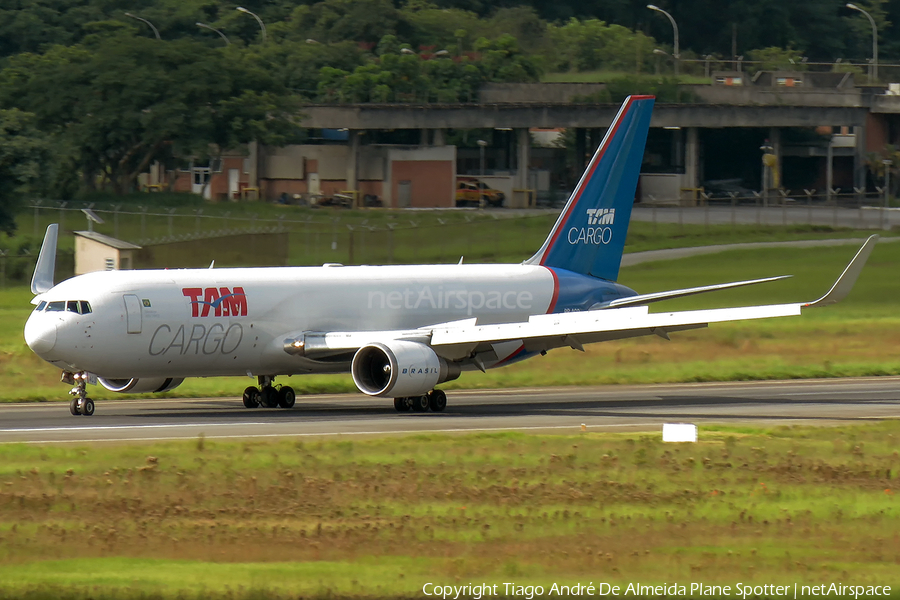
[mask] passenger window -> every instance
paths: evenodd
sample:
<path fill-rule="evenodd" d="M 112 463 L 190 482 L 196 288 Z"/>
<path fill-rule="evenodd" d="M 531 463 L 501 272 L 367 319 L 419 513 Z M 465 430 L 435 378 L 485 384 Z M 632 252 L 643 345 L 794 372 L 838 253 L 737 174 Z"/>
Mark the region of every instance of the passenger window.
<path fill-rule="evenodd" d="M 92 311 L 90 304 L 86 301 L 80 301 L 81 314 L 90 314 Z"/>
<path fill-rule="evenodd" d="M 46 311 L 49 312 L 61 312 L 65 310 L 66 301 L 54 301 L 48 303 Z"/>
<path fill-rule="evenodd" d="M 79 312 L 78 307 L 78 301 L 68 301 L 67 304 L 67 310 L 68 312 L 72 312 L 77 314 Z"/>
<path fill-rule="evenodd" d="M 41 301 L 37 307 L 35 308 L 35 312 L 38 312 L 43 311 L 47 304 L 47 302 L 45 301 Z"/>

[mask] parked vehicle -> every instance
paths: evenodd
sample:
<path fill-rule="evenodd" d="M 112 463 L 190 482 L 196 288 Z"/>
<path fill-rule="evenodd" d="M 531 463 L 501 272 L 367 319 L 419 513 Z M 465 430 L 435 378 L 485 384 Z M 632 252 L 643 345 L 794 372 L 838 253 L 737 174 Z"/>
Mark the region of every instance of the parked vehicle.
<path fill-rule="evenodd" d="M 505 198 L 505 194 L 499 190 L 493 189 L 485 183 L 476 179 L 459 179 L 457 185 L 455 197 L 457 207 L 474 206 L 482 206 L 501 207 Z"/>

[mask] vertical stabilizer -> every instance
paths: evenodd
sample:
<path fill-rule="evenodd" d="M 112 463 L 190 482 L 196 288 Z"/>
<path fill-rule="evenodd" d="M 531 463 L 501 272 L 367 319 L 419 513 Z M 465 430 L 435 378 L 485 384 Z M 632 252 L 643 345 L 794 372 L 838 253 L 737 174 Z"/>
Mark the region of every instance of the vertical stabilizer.
<path fill-rule="evenodd" d="M 525 264 L 539 264 L 613 281 L 617 279 L 653 108 L 654 96 L 630 96 L 624 102 L 541 249 Z"/>
<path fill-rule="evenodd" d="M 54 279 L 58 232 L 58 224 L 55 223 L 48 226 L 36 264 L 31 284 L 31 290 L 33 294 L 40 294 L 50 290 L 54 285 Z"/>

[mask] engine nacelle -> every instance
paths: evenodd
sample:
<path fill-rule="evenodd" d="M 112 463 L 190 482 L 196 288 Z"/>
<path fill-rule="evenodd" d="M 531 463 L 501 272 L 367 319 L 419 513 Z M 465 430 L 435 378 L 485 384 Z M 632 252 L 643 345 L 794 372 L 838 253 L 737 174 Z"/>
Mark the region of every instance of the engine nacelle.
<path fill-rule="evenodd" d="M 123 393 L 155 393 L 168 391 L 177 387 L 183 382 L 184 378 L 161 378 L 139 379 L 135 378 L 129 379 L 109 379 L 98 377 L 98 382 L 106 389 L 114 392 Z"/>
<path fill-rule="evenodd" d="M 353 357 L 351 371 L 354 382 L 360 391 L 371 396 L 399 398 L 422 395 L 431 391 L 436 384 L 458 378 L 461 370 L 458 364 L 449 362 L 439 356 L 428 346 L 418 342 L 395 340 L 388 343 L 373 343 L 360 348 Z"/>

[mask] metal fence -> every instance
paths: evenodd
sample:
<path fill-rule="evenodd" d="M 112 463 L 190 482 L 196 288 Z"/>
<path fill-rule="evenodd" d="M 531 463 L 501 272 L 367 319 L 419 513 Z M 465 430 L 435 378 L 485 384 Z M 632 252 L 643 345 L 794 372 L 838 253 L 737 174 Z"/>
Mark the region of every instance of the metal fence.
<path fill-rule="evenodd" d="M 286 265 L 349 264 L 399 264 L 469 262 L 516 262 L 526 259 L 542 244 L 560 209 L 538 209 L 460 210 L 453 212 L 331 210 L 320 213 L 302 212 L 276 215 L 213 213 L 201 208 L 94 207 L 90 209 L 105 222 L 93 225 L 95 231 L 147 247 L 208 239 L 211 248 L 222 248 L 252 234 L 265 243 L 265 235 L 272 234 L 273 253 L 281 242 L 274 236 L 288 236 Z M 635 205 L 631 220 L 663 225 L 719 227 L 810 225 L 830 228 L 887 229 L 900 226 L 900 209 L 883 209 L 884 198 L 871 194 L 779 194 L 768 201 L 762 197 L 700 198 L 696 201 L 662 200 L 644 197 L 646 201 Z M 65 233 L 89 228 L 80 204 L 42 201 L 33 205 L 19 219 L 20 232 L 30 239 L 19 238 L 19 247 L 0 250 L 0 286 L 29 281 L 43 233 L 49 223 L 60 222 L 62 233 L 57 261 L 57 281 L 74 274 L 73 238 Z M 216 266 L 239 266 L 247 263 L 229 264 L 228 258 L 242 253 L 222 251 Z M 259 265 L 259 248 L 255 253 L 245 252 L 244 256 L 256 256 Z M 164 267 L 173 265 L 156 264 L 145 266 Z M 260 207 L 261 214 L 271 207 Z"/>

